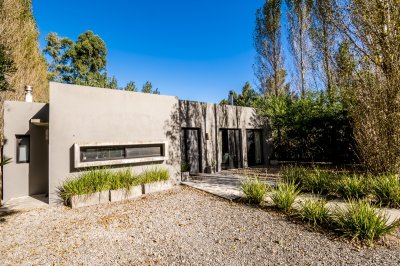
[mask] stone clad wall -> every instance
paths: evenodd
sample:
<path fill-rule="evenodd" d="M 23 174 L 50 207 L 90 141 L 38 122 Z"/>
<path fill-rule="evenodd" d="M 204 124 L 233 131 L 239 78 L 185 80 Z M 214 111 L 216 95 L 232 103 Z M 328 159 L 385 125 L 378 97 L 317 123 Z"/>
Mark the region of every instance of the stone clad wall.
<path fill-rule="evenodd" d="M 267 141 L 268 137 L 267 123 L 257 116 L 256 112 L 253 108 L 227 105 L 219 105 L 207 103 L 188 101 L 179 101 L 180 108 L 181 128 L 196 128 L 200 129 L 201 141 L 202 172 L 206 165 L 211 165 L 214 159 L 217 165 L 217 171 L 221 171 L 220 164 L 222 159 L 221 146 L 222 146 L 220 129 L 239 129 L 241 133 L 241 145 L 242 153 L 241 163 L 243 167 L 247 167 L 247 154 L 246 129 L 263 129 L 263 148 L 265 161 L 267 161 L 269 149 Z"/>

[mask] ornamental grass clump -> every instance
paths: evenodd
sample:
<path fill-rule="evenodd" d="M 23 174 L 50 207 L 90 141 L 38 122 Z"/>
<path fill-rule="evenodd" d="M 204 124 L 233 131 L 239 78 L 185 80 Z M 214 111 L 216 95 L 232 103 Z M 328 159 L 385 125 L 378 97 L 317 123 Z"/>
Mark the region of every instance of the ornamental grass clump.
<path fill-rule="evenodd" d="M 349 201 L 346 205 L 348 206 L 341 208 L 336 208 L 333 213 L 333 225 L 338 232 L 344 236 L 354 239 L 365 240 L 370 244 L 383 236 L 392 232 L 400 225 L 400 220 L 396 220 L 392 223 L 388 223 L 388 216 L 383 212 L 373 207 L 369 202 L 361 200 L 356 201 Z"/>
<path fill-rule="evenodd" d="M 288 183 L 293 182 L 300 187 L 302 186 L 303 180 L 309 170 L 306 169 L 306 168 L 298 166 L 287 166 L 283 168 L 282 173 L 282 177 L 283 181 Z"/>
<path fill-rule="evenodd" d="M 268 189 L 267 190 L 267 185 L 261 181 L 256 177 L 252 179 L 248 177 L 246 180 L 241 183 L 241 189 L 245 196 L 245 199 L 250 203 L 256 204 L 260 204 L 263 200 Z"/>
<path fill-rule="evenodd" d="M 300 204 L 300 208 L 298 212 L 298 214 L 301 220 L 306 221 L 315 226 L 320 225 L 318 226 L 324 225 L 328 222 L 330 217 L 328 207 L 327 209 L 326 203 L 327 203 L 325 199 L 315 200 L 310 199 L 306 199 L 305 202 Z"/>
<path fill-rule="evenodd" d="M 383 175 L 376 178 L 372 183 L 372 193 L 376 198 L 378 203 L 384 206 L 398 208 L 400 207 L 400 179 L 395 175 Z"/>
<path fill-rule="evenodd" d="M 369 181 L 367 178 L 359 176 L 353 175 L 351 176 L 347 175 L 342 177 L 336 183 L 336 190 L 338 194 L 342 197 L 346 199 L 360 199 L 366 196 L 369 192 Z"/>
<path fill-rule="evenodd" d="M 67 179 L 58 189 L 58 193 L 61 198 L 65 204 L 69 204 L 72 196 L 80 195 L 91 194 L 109 189 L 111 179 L 113 174 L 110 170 L 101 168 L 102 169 L 94 169 L 80 173 L 77 177 L 72 177 Z"/>
<path fill-rule="evenodd" d="M 110 178 L 109 181 L 109 189 L 112 190 L 126 189 L 127 190 L 131 188 L 131 187 L 135 185 L 135 177 L 132 173 L 130 169 L 125 169 L 113 173 Z"/>
<path fill-rule="evenodd" d="M 279 183 L 277 187 L 274 191 L 271 196 L 271 198 L 273 202 L 277 208 L 286 212 L 290 211 L 295 200 L 299 194 L 300 192 L 297 185 L 293 182 L 282 182 L 284 183 Z"/>
<path fill-rule="evenodd" d="M 162 181 L 167 181 L 170 177 L 169 172 L 167 169 L 161 168 L 153 168 L 145 171 L 141 174 L 135 179 L 135 184 L 141 184 L 152 183 Z"/>
<path fill-rule="evenodd" d="M 335 178 L 334 174 L 331 173 L 327 171 L 323 171 L 319 169 L 315 169 L 312 171 L 307 171 L 302 181 L 302 185 L 301 189 L 306 192 L 310 192 L 320 194 L 328 194 L 328 193 L 333 191 L 334 189 L 333 183 L 334 183 Z"/>

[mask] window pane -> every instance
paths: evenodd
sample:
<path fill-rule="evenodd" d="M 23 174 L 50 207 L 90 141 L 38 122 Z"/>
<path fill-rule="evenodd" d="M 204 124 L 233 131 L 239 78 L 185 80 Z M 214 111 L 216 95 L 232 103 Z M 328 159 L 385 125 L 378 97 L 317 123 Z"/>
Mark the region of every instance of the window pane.
<path fill-rule="evenodd" d="M 17 163 L 25 163 L 29 162 L 29 158 L 30 138 L 29 136 L 17 136 Z"/>
<path fill-rule="evenodd" d="M 127 158 L 134 158 L 151 157 L 162 156 L 162 149 L 161 145 L 157 145 L 159 146 L 142 146 L 130 147 L 126 148 L 126 152 Z"/>
<path fill-rule="evenodd" d="M 138 145 L 120 146 L 88 147 L 82 147 L 80 151 L 80 157 L 82 162 L 99 161 L 103 161 L 120 159 L 139 158 L 152 157 L 156 157 L 163 156 L 163 145 L 161 144 L 158 145 L 151 144 L 147 145 Z"/>

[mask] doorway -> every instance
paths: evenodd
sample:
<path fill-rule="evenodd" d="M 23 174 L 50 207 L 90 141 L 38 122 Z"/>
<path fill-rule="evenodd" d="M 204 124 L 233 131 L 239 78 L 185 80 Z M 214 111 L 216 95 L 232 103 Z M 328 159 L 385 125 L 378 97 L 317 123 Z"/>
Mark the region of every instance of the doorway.
<path fill-rule="evenodd" d="M 221 132 L 222 154 L 221 168 L 224 170 L 238 168 L 242 167 L 240 157 L 241 159 L 241 135 L 239 129 L 221 129 L 220 132 Z"/>
<path fill-rule="evenodd" d="M 200 128 L 182 128 L 181 133 L 181 154 L 182 162 L 190 163 L 190 174 L 196 174 L 200 172 L 201 166 L 201 155 L 200 150 L 201 152 L 200 139 Z"/>
<path fill-rule="evenodd" d="M 262 130 L 250 129 L 252 130 L 246 130 L 247 144 L 247 153 L 248 165 L 249 167 L 263 164 L 262 134 Z"/>

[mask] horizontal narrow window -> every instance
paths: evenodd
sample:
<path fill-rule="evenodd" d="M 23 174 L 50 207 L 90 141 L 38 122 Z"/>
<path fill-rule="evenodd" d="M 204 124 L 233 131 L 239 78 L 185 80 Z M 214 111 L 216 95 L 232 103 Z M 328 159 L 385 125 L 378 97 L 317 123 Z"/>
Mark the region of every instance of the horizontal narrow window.
<path fill-rule="evenodd" d="M 81 162 L 106 161 L 110 160 L 131 159 L 141 158 L 154 157 L 164 156 L 163 144 L 136 144 L 138 145 L 116 146 L 106 146 L 84 147 L 80 147 L 80 156 Z"/>

